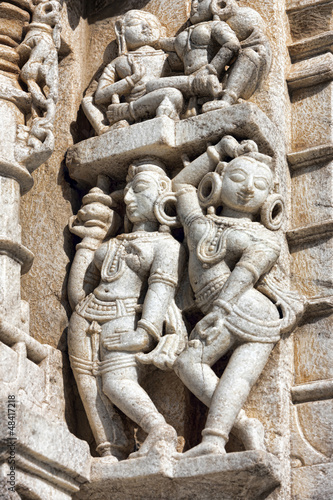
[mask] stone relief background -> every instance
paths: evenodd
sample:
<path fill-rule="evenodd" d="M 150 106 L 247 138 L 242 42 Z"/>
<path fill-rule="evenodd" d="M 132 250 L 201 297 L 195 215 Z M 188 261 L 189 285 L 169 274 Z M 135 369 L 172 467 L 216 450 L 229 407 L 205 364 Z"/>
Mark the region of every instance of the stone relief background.
<path fill-rule="evenodd" d="M 329 263 L 332 250 L 331 236 L 331 163 L 332 154 L 330 121 L 331 99 L 331 61 L 326 33 L 331 29 L 331 2 L 307 2 L 272 0 L 263 1 L 255 0 L 250 6 L 258 11 L 265 20 L 274 55 L 272 70 L 259 91 L 249 99 L 263 110 L 286 139 L 286 151 L 281 141 L 276 165 L 282 191 L 288 205 L 289 221 L 284 221 L 293 258 L 289 261 L 286 246 L 282 260 L 286 271 L 291 270 L 292 280 L 297 289 L 311 299 L 308 314 L 314 318 L 295 333 L 295 344 L 290 337 L 282 340 L 276 348 L 245 406 L 250 416 L 265 418 L 268 448 L 282 459 L 285 468 L 282 491 L 272 494 L 272 498 L 303 498 L 305 493 L 302 485 L 307 483 L 304 468 L 294 469 L 294 493 L 288 479 L 290 435 L 294 435 L 295 465 L 321 463 L 323 459 L 308 458 L 299 441 L 299 435 L 303 434 L 312 447 L 328 459 L 332 453 L 330 440 L 311 433 L 312 422 L 322 419 L 321 429 L 324 436 L 330 436 L 332 408 L 329 400 L 331 373 L 329 358 L 332 349 L 330 332 L 331 319 L 328 315 L 332 306 L 330 301 L 332 278 Z M 80 107 L 82 97 L 98 69 L 117 54 L 113 25 L 116 16 L 132 8 L 142 8 L 156 15 L 172 35 L 185 26 L 189 14 L 190 4 L 181 0 L 161 4 L 158 0 L 149 2 L 96 2 L 90 11 L 80 1 L 64 2 L 62 13 L 62 43 L 60 49 L 59 78 L 60 84 L 55 127 L 55 150 L 51 158 L 33 174 L 35 185 L 21 200 L 22 241 L 35 255 L 33 268 L 22 280 L 22 298 L 30 303 L 30 333 L 35 339 L 59 348 L 63 355 L 65 380 L 73 382 L 67 359 L 66 334 L 70 309 L 66 292 L 68 271 L 77 240 L 70 234 L 66 226 L 69 216 L 78 212 L 84 192 L 70 179 L 64 159 L 68 147 L 90 136 L 91 128 Z M 197 443 L 200 427 L 204 422 L 205 409 L 185 391 L 179 395 L 182 404 L 166 406 L 191 444 Z M 93 442 L 76 389 L 72 383 L 66 385 L 63 398 L 67 423 L 74 434 Z M 302 387 L 293 391 L 293 405 L 289 421 L 289 391 L 291 386 L 327 381 L 326 386 L 311 386 L 304 396 Z M 166 387 L 177 383 L 170 373 L 171 380 L 163 380 Z M 285 159 L 287 152 L 292 174 L 291 180 Z M 240 0 L 239 5 L 249 6 L 250 2 Z M 150 390 L 157 395 L 159 391 L 150 384 Z M 230 443 L 231 449 L 239 447 L 239 443 Z M 318 392 L 325 395 L 316 401 Z M 313 244 L 319 233 L 321 240 Z M 153 383 L 159 386 L 158 377 Z M 193 416 L 190 422 L 185 415 Z M 319 267 L 318 262 L 328 263 Z M 258 398 L 262 403 L 258 410 Z"/>

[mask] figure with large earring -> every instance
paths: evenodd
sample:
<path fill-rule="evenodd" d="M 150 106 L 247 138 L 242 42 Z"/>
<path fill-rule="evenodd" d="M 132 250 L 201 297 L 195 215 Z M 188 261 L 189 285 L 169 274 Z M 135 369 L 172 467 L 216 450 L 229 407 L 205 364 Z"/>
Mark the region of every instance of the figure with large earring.
<path fill-rule="evenodd" d="M 144 368 L 140 360 L 140 354 L 150 353 L 149 362 L 162 369 L 171 368 L 177 356 L 185 346 L 186 330 L 174 298 L 184 258 L 182 246 L 173 238 L 169 228 L 177 223 L 176 218 L 166 214 L 164 208 L 167 203 L 175 201 L 171 189 L 171 181 L 164 171 L 164 165 L 158 159 L 144 158 L 133 163 L 129 169 L 124 195 L 127 225 L 132 225 L 132 231 L 108 239 L 111 230 L 105 231 L 110 216 L 105 208 L 107 195 L 94 192 L 87 195 L 86 205 L 79 211 L 79 219 L 71 222 L 72 231 L 86 236 L 80 244 L 84 252 L 75 257 L 69 282 L 69 294 L 75 310 L 70 321 L 68 342 L 71 364 L 85 409 L 99 447 L 99 451 L 116 459 L 121 458 L 120 452 L 124 452 L 125 443 L 119 442 L 122 430 L 115 416 L 117 408 L 149 434 L 139 450 L 130 457 L 145 456 L 162 441 L 173 453 L 176 449 L 177 437 L 176 430 L 166 422 L 147 393 L 140 385 L 140 376 Z M 109 442 L 104 429 L 109 425 L 102 403 L 105 398 L 114 405 L 112 417 L 115 427 L 113 442 Z M 99 211 L 88 203 L 95 197 L 100 198 Z M 82 277 L 89 264 L 88 279 L 82 281 Z"/>
<path fill-rule="evenodd" d="M 264 449 L 263 432 L 258 420 L 248 418 L 242 409 L 252 388 L 265 366 L 269 356 L 281 333 L 292 329 L 302 308 L 297 297 L 282 290 L 268 275 L 280 256 L 280 242 L 275 231 L 281 227 L 283 212 L 283 201 L 280 195 L 273 192 L 274 178 L 271 158 L 258 152 L 256 144 L 252 141 L 244 141 L 240 144 L 232 136 L 226 136 L 215 146 L 210 146 L 206 153 L 189 164 L 176 177 L 173 182 L 178 197 L 177 210 L 184 227 L 189 251 L 189 274 L 197 305 L 204 315 L 191 333 L 188 346 L 178 358 L 174 367 L 176 372 L 184 383 L 209 409 L 206 426 L 202 433 L 203 442 L 183 455 L 189 457 L 213 453 L 223 453 L 231 431 L 242 438 L 247 449 Z M 220 380 L 210 367 L 229 351 L 233 351 L 228 364 Z M 216 207 L 223 207 L 219 216 L 213 212 Z M 276 304 L 280 306 L 282 319 Z"/>

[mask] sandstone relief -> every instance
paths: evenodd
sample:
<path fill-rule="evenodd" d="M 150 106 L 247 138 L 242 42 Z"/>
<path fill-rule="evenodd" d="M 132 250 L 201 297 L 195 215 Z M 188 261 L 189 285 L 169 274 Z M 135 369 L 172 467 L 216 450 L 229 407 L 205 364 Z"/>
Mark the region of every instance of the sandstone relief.
<path fill-rule="evenodd" d="M 324 162 L 332 159 L 332 148 L 314 126 L 315 146 L 302 148 L 310 135 L 298 133 L 291 117 L 306 131 L 306 99 L 316 104 L 318 85 L 327 97 L 331 78 L 329 47 L 330 35 L 302 40 L 303 8 L 320 9 L 323 3 L 289 1 L 287 11 L 295 37 L 287 64 L 279 52 L 286 41 L 285 13 L 279 0 L 264 3 L 233 0 L 193 0 L 187 3 L 176 28 L 167 25 L 171 7 L 159 1 L 125 2 L 106 21 L 116 2 L 97 0 L 89 6 L 57 0 L 13 0 L 0 4 L 0 16 L 7 20 L 0 32 L 0 197 L 4 207 L 0 219 L 0 283 L 0 354 L 6 360 L 0 374 L 7 391 L 18 397 L 18 489 L 11 490 L 17 497 L 56 500 L 93 500 L 138 498 L 200 500 L 273 498 L 277 500 L 315 498 L 314 486 L 307 497 L 301 480 L 309 468 L 320 467 L 320 479 L 331 470 L 331 438 L 324 440 L 315 423 L 329 435 L 332 387 L 328 350 L 331 342 L 326 330 L 332 305 L 326 278 L 308 279 L 318 265 L 316 241 L 319 232 L 325 245 L 333 227 L 330 219 L 294 228 L 295 221 L 311 220 L 320 201 L 313 186 L 330 189 L 316 177 Z M 86 74 L 75 89 L 77 101 L 62 102 L 62 113 L 72 105 L 70 130 L 62 137 L 64 180 L 75 194 L 75 200 L 68 198 L 67 225 L 68 274 L 63 276 L 62 293 L 68 297 L 68 322 L 60 327 L 65 352 L 37 341 L 29 332 L 29 306 L 20 297 L 20 274 L 30 270 L 34 255 L 22 245 L 18 200 L 33 187 L 33 172 L 49 159 L 57 143 L 56 114 L 62 87 L 59 78 L 59 50 L 65 46 L 71 56 L 61 69 L 63 75 L 87 56 Z M 95 49 L 106 32 L 115 33 L 93 57 L 78 35 L 67 44 L 62 37 L 77 28 L 87 38 L 96 34 Z M 4 422 L 7 414 L 1 405 L 0 456 L 5 456 Z M 0 492 L 6 487 L 4 480 L 8 465 L 0 461 Z M 304 215 L 295 214 L 293 198 L 304 205 Z M 307 75 L 310 55 L 318 62 Z M 283 116 L 287 101 L 294 113 Z"/>
<path fill-rule="evenodd" d="M 72 147 L 67 157 L 71 175 L 91 187 L 78 214 L 70 219 L 69 230 L 81 238 L 70 273 L 69 294 L 73 309 L 68 338 L 71 364 L 101 459 L 93 459 L 114 467 L 128 457 L 129 467 L 138 458 L 165 457 L 173 463 L 185 464 L 190 459 L 225 455 L 230 433 L 238 439 L 246 452 L 266 453 L 264 424 L 259 419 L 247 415 L 244 406 L 281 335 L 292 332 L 302 315 L 303 299 L 288 289 L 286 276 L 277 271 L 284 243 L 285 201 L 279 190 L 279 178 L 275 169 L 278 144 L 273 125 L 260 109 L 245 101 L 253 94 L 267 74 L 271 65 L 271 50 L 262 18 L 254 9 L 240 7 L 235 0 L 221 1 L 192 1 L 190 25 L 173 38 L 166 38 L 164 27 L 155 16 L 145 11 L 131 10 L 116 20 L 115 27 L 119 55 L 105 67 L 100 77 L 83 98 L 82 107 L 97 135 Z M 139 380 L 148 365 L 175 372 L 184 384 L 209 410 L 201 442 L 182 454 L 177 446 L 177 432 L 157 409 Z M 145 437 L 136 449 L 129 445 L 124 414 L 145 431 Z M 211 367 L 229 352 L 229 360 L 220 379 Z M 189 303 L 199 319 L 191 330 L 184 314 Z"/>

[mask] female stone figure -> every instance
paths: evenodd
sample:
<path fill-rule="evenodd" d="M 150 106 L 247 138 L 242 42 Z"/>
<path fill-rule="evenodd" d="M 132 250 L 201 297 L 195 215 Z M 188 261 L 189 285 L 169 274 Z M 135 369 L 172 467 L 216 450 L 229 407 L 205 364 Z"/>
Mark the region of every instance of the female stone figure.
<path fill-rule="evenodd" d="M 105 210 L 100 212 L 83 207 L 78 226 L 72 225 L 73 232 L 84 222 L 86 234 L 97 235 L 97 245 L 91 238 L 82 243 L 87 251 L 82 255 L 77 254 L 78 263 L 74 262 L 69 287 L 70 294 L 75 311 L 72 316 L 69 329 L 69 351 L 73 370 L 84 406 L 98 445 L 107 454 L 117 455 L 117 445 L 121 445 L 116 435 L 113 443 L 108 443 L 105 431 L 108 416 L 100 417 L 106 411 L 97 407 L 105 397 L 142 428 L 148 435 L 140 450 L 131 456 L 144 456 L 158 443 L 164 440 L 174 452 L 177 440 L 176 432 L 158 411 L 149 396 L 140 385 L 140 372 L 139 353 L 151 352 L 150 361 L 162 368 L 171 367 L 176 356 L 184 346 L 185 330 L 180 313 L 173 300 L 183 259 L 182 247 L 171 235 L 167 228 L 174 221 L 163 212 L 164 203 L 170 198 L 171 182 L 164 172 L 162 163 L 157 160 L 146 158 L 134 163 L 129 169 L 125 191 L 126 217 L 133 226 L 132 232 L 119 235 L 100 245 L 100 229 L 105 226 Z M 90 288 L 82 284 L 82 268 L 84 272 L 92 259 L 98 279 L 97 286 L 92 284 L 94 280 L 88 277 Z M 98 392 L 96 382 L 92 375 L 101 376 L 102 394 Z M 121 435 L 121 430 L 117 421 L 114 429 Z"/>
<path fill-rule="evenodd" d="M 252 388 L 262 371 L 275 344 L 279 339 L 281 331 L 291 327 L 296 318 L 289 309 L 277 287 L 271 286 L 265 290 L 266 296 L 257 289 L 261 278 L 269 272 L 278 259 L 280 252 L 279 240 L 272 230 L 280 228 L 283 203 L 279 196 L 272 194 L 273 184 L 272 159 L 259 153 L 254 141 L 244 141 L 241 145 L 230 136 L 225 136 L 217 146 L 208 148 L 208 152 L 188 166 L 174 179 L 174 186 L 177 191 L 178 202 L 177 209 L 184 227 L 190 254 L 189 263 L 190 279 L 197 305 L 205 315 L 192 331 L 188 346 L 178 358 L 173 368 L 188 388 L 205 404 L 210 408 L 201 444 L 184 454 L 191 457 L 204 454 L 225 452 L 225 446 L 232 428 L 247 439 L 246 448 L 264 448 L 263 437 L 255 419 L 248 419 L 241 410 Z M 232 348 L 233 352 L 220 381 L 210 367 Z M 198 200 L 198 196 L 204 206 L 222 206 L 221 215 L 204 214 Z M 279 302 L 287 317 L 281 320 L 277 307 L 266 295 Z M 203 173 L 213 169 L 217 165 L 216 172 L 207 174 L 202 180 L 197 194 L 194 185 L 198 185 Z M 229 163 L 219 161 L 223 155 L 233 158 Z M 255 222 L 260 213 L 262 222 Z"/>

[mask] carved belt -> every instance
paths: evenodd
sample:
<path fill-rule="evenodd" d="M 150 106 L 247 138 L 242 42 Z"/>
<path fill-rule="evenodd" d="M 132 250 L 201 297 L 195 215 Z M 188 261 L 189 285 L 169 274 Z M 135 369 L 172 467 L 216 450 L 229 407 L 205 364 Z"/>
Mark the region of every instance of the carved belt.
<path fill-rule="evenodd" d="M 77 374 L 87 375 L 94 376 L 101 376 L 107 373 L 131 367 L 137 367 L 137 362 L 134 354 L 120 353 L 111 353 L 114 355 L 103 361 L 97 360 L 93 361 L 77 357 L 73 355 L 69 356 L 72 369 Z"/>
<path fill-rule="evenodd" d="M 90 294 L 86 299 L 77 306 L 76 311 L 79 315 L 90 321 L 97 321 L 100 323 L 104 323 L 117 318 L 134 315 L 140 311 L 141 305 L 137 303 L 137 297 L 123 299 L 119 299 L 108 301 L 103 301 L 97 298 L 94 294 Z"/>
<path fill-rule="evenodd" d="M 195 295 L 195 301 L 197 305 L 202 311 L 202 312 L 207 313 L 212 303 L 217 297 L 230 274 L 231 273 L 225 273 L 220 275 L 216 278 L 212 280 L 198 291 Z"/>

